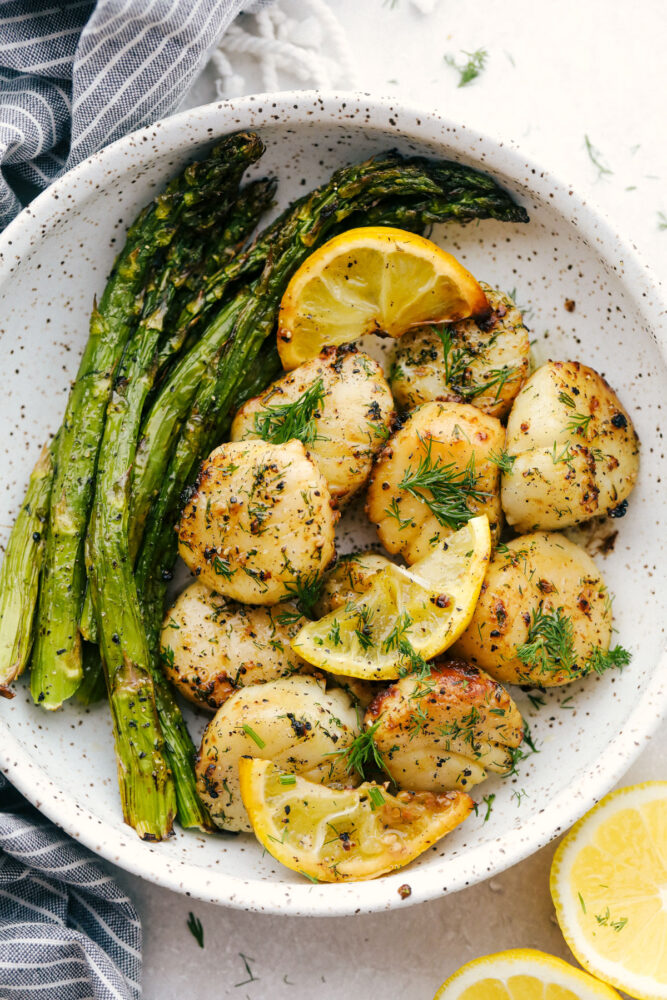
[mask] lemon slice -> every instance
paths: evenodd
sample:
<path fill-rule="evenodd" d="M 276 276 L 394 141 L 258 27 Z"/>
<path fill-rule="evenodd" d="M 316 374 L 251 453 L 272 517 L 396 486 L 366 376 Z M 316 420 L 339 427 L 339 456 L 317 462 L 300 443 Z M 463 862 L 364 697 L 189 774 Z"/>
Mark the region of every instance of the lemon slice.
<path fill-rule="evenodd" d="M 559 924 L 568 944 L 578 961 L 591 972 L 639 1000 L 660 1000 L 667 997 L 667 782 L 648 782 L 619 790 L 607 796 L 572 828 L 556 851 L 551 870 L 551 891 Z"/>
<path fill-rule="evenodd" d="M 479 958 L 463 966 L 440 987 L 434 1000 L 621 1000 L 614 990 L 556 957 L 531 949 L 515 949 Z"/>
<path fill-rule="evenodd" d="M 347 231 L 329 241 L 307 258 L 291 279 L 281 302 L 278 331 L 278 349 L 284 368 L 290 370 L 315 357 L 327 346 L 347 343 L 369 333 L 381 332 L 397 338 L 412 327 L 431 322 L 452 322 L 487 312 L 489 307 L 484 291 L 470 273 L 453 257 L 428 239 L 399 229 L 380 227 L 366 227 Z"/>
<path fill-rule="evenodd" d="M 370 680 L 394 679 L 421 665 L 420 660 L 429 660 L 453 644 L 465 629 L 473 615 L 490 556 L 491 542 L 488 517 L 482 516 L 472 519 L 424 558 L 407 568 L 391 564 L 369 577 L 367 590 L 357 597 L 351 596 L 343 606 L 304 626 L 291 642 L 299 656 L 315 666 L 338 674 Z"/>
<path fill-rule="evenodd" d="M 381 784 L 365 783 L 356 788 L 330 788 L 280 770 L 269 760 L 242 758 L 239 763 L 241 794 L 256 836 L 269 853 L 287 867 L 315 881 L 333 882 L 370 879 L 404 866 L 461 823 L 473 809 L 472 799 L 464 792 L 431 793 L 403 791 L 391 796 Z"/>

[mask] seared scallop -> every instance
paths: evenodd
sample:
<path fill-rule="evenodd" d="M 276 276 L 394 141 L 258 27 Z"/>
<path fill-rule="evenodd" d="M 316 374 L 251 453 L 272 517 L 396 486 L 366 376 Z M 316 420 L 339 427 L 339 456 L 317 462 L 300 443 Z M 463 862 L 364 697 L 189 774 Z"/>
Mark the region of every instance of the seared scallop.
<path fill-rule="evenodd" d="M 303 670 L 309 673 L 311 669 L 291 648 L 290 641 L 305 622 L 293 605 L 288 603 L 269 608 L 261 606 L 249 606 L 227 601 L 200 581 L 195 581 L 181 593 L 165 616 L 161 637 L 161 660 L 164 671 L 172 683 L 189 701 L 215 710 L 238 688 L 277 679 Z"/>
<path fill-rule="evenodd" d="M 311 781 L 322 783 L 355 783 L 348 773 L 344 751 L 360 731 L 356 713 L 348 694 L 334 687 L 325 692 L 324 683 L 311 677 L 293 676 L 239 690 L 226 700 L 206 729 L 196 763 L 197 787 L 200 797 L 209 809 L 214 823 L 220 828 L 233 831 L 251 831 L 251 826 L 241 799 L 238 766 L 241 757 L 248 756 L 272 760 L 281 769 L 299 774 Z"/>
<path fill-rule="evenodd" d="M 366 482 L 375 456 L 385 444 L 394 415 L 393 397 L 380 367 L 372 358 L 350 346 L 326 348 L 319 357 L 282 376 L 260 395 L 248 401 L 238 412 L 232 425 L 231 438 L 235 441 L 260 438 L 277 444 L 295 437 L 303 442 L 325 478 L 334 504 L 341 507 Z"/>
<path fill-rule="evenodd" d="M 509 457 L 502 481 L 502 504 L 508 523 L 520 532 L 542 529 L 560 529 L 606 513 L 618 517 L 625 513 L 627 498 L 636 483 L 639 464 L 639 442 L 630 418 L 613 390 L 596 371 L 577 362 L 548 362 L 533 374 L 517 396 L 508 420 L 506 448 Z"/>
<path fill-rule="evenodd" d="M 434 400 L 471 403 L 489 415 L 500 418 L 507 414 L 529 371 L 529 336 L 520 311 L 509 295 L 480 282 L 492 309 L 487 317 L 463 320 L 453 324 L 421 327 L 407 332 L 397 343 L 390 383 L 396 402 L 403 408 L 409 410 L 425 402 Z"/>
<path fill-rule="evenodd" d="M 315 609 L 316 615 L 319 619 L 348 602 L 347 601 L 364 592 L 370 587 L 373 577 L 392 562 L 387 557 L 370 550 L 340 557 L 333 568 L 327 572 Z"/>
<path fill-rule="evenodd" d="M 515 703 L 501 685 L 479 669 L 461 661 L 443 659 L 432 662 L 430 673 L 422 680 L 409 675 L 399 680 L 377 696 L 366 711 L 364 722 L 367 729 L 374 726 L 373 739 L 387 771 L 398 786 L 418 790 L 440 792 L 452 789 L 466 789 L 486 778 L 488 771 L 505 774 L 512 770 L 515 758 L 513 752 L 523 741 L 523 722 Z"/>
<path fill-rule="evenodd" d="M 188 567 L 208 586 L 225 597 L 242 603 L 271 605 L 291 596 L 302 585 L 317 580 L 334 557 L 334 526 L 336 517 L 324 478 L 299 441 L 293 440 L 281 445 L 253 441 L 224 444 L 215 450 L 203 464 L 196 487 L 183 512 L 179 527 L 179 552 Z"/>
<path fill-rule="evenodd" d="M 543 687 L 566 684 L 599 667 L 609 648 L 612 631 L 611 601 L 602 576 L 589 554 L 560 534 L 539 532 L 514 539 L 492 558 L 471 623 L 452 649 L 453 653 L 480 667 L 501 682 L 534 685 Z"/>
<path fill-rule="evenodd" d="M 467 404 L 429 402 L 416 409 L 390 440 L 375 465 L 369 486 L 366 510 L 371 521 L 376 524 L 380 541 L 391 554 L 399 554 L 410 564 L 424 557 L 451 534 L 476 515 L 487 514 L 493 536 L 497 537 L 500 529 L 499 461 L 504 445 L 504 429 L 498 420 Z"/>

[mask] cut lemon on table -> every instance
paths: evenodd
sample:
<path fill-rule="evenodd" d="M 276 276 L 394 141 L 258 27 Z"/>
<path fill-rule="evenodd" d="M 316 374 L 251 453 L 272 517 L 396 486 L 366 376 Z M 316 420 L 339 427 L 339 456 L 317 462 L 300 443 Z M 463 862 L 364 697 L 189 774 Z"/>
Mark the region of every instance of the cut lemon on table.
<path fill-rule="evenodd" d="M 667 997 L 667 782 L 648 782 L 622 789 L 607 796 L 574 826 L 556 851 L 551 870 L 551 891 L 559 924 L 570 949 L 586 969 L 639 1000 L 662 1000 Z"/>
<path fill-rule="evenodd" d="M 406 865 L 461 823 L 473 809 L 473 800 L 464 792 L 433 793 L 401 791 L 395 796 L 388 793 L 383 785 L 365 783 L 356 788 L 333 788 L 311 782 L 297 775 L 280 771 L 270 760 L 242 758 L 239 763 L 241 795 L 256 836 L 269 853 L 287 867 L 315 881 L 333 882 L 371 879 Z"/>
<path fill-rule="evenodd" d="M 537 950 L 527 949 L 515 949 L 479 958 L 469 963 L 460 969 L 439 988 L 434 1000 L 621 1000 L 614 990 L 560 959 Z"/>
<path fill-rule="evenodd" d="M 491 541 L 488 517 L 481 516 L 472 519 L 426 557 L 405 568 L 391 564 L 368 578 L 366 592 L 356 595 L 351 593 L 345 604 L 321 618 L 304 626 L 292 641 L 293 648 L 302 658 L 317 667 L 338 674 L 370 680 L 394 679 L 420 666 L 452 645 L 465 629 L 473 615 L 490 556 Z"/>
<path fill-rule="evenodd" d="M 471 274 L 452 256 L 424 237 L 390 227 L 366 227 L 350 230 L 333 238 L 308 257 L 291 279 L 281 302 L 278 330 L 278 349 L 284 369 L 290 370 L 315 357 L 327 346 L 348 343 L 368 333 L 379 332 L 398 338 L 411 327 L 433 322 L 453 322 L 488 312 L 488 304 L 484 291 Z"/>

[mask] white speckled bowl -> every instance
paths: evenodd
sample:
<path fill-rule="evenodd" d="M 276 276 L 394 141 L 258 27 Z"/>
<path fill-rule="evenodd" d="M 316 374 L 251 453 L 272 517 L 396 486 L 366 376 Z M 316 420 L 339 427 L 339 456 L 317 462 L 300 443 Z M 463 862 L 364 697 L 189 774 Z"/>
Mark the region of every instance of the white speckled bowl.
<path fill-rule="evenodd" d="M 588 362 L 606 375 L 634 417 L 643 445 L 641 476 L 612 552 L 599 561 L 616 600 L 617 638 L 633 651 L 632 665 L 624 671 L 554 691 L 537 710 L 520 691 L 515 692 L 541 750 L 520 766 L 519 778 L 489 781 L 476 794 L 495 793 L 493 813 L 485 824 L 484 809 L 409 868 L 376 881 L 337 885 L 311 885 L 272 861 L 250 837 L 206 837 L 180 832 L 167 844 L 142 843 L 121 821 L 107 708 L 102 704 L 87 712 L 74 705 L 50 716 L 33 706 L 23 683 L 14 700 L 0 704 L 0 764 L 13 783 L 48 816 L 99 854 L 136 874 L 195 897 L 241 908 L 296 914 L 340 915 L 406 905 L 474 884 L 527 856 L 570 825 L 619 778 L 659 722 L 666 699 L 664 646 L 667 497 L 661 405 L 667 394 L 665 307 L 643 266 L 598 215 L 508 143 L 499 143 L 446 120 L 359 95 L 327 96 L 303 92 L 217 104 L 184 113 L 121 140 L 72 171 L 27 208 L 1 237 L 2 355 L 8 360 L 1 403 L 4 457 L 0 523 L 5 538 L 21 501 L 29 471 L 48 432 L 56 430 L 85 339 L 93 295 L 100 291 L 125 229 L 141 205 L 189 158 L 204 151 L 220 135 L 239 128 L 257 128 L 269 147 L 258 172 L 278 172 L 281 205 L 322 181 L 336 167 L 388 147 L 454 158 L 489 172 L 527 207 L 532 221 L 525 227 L 494 223 L 439 228 L 436 236 L 481 278 L 518 293 L 541 356 Z M 405 902 L 397 891 L 406 882 L 413 892 Z M 575 312 L 564 310 L 565 299 L 575 300 Z"/>

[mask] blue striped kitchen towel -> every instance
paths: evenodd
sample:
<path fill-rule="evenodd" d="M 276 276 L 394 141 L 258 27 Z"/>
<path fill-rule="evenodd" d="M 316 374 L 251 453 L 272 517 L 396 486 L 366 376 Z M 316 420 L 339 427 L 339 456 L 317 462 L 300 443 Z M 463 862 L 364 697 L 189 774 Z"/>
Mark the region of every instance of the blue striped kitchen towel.
<path fill-rule="evenodd" d="M 0 0 L 0 230 L 18 213 L 24 201 L 75 164 L 122 135 L 172 113 L 233 18 L 243 9 L 258 9 L 270 0 L 84 0 Z"/>
<path fill-rule="evenodd" d="M 174 111 L 231 20 L 243 9 L 258 8 L 269 0 L 125 0 L 0 0 L 0 230 L 20 211 L 21 203 L 81 160 L 122 135 Z M 33 810 L 0 775 L 0 1000 L 136 1000 L 140 996 L 141 928 L 134 906 L 94 857 Z"/>
<path fill-rule="evenodd" d="M 141 925 L 132 902 L 87 850 L 72 840 L 29 805 L 0 775 L 0 997 L 4 1000 L 135 1000 L 140 997 L 141 949 Z"/>

